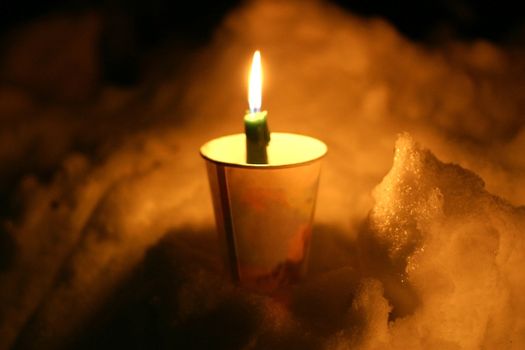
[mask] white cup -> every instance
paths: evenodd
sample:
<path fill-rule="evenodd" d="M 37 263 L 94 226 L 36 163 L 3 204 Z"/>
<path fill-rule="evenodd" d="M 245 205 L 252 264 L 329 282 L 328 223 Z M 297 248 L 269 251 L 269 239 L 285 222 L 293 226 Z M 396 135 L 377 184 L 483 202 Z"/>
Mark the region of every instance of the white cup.
<path fill-rule="evenodd" d="M 317 139 L 302 135 L 281 133 L 272 133 L 270 143 L 267 148 L 268 164 L 246 164 L 245 134 L 230 135 L 212 140 L 201 146 L 201 154 L 206 160 L 216 222 L 224 256 L 232 280 L 245 287 L 263 292 L 271 292 L 283 286 L 297 281 L 304 275 L 311 237 L 317 192 L 322 159 L 327 151 L 326 145 Z"/>

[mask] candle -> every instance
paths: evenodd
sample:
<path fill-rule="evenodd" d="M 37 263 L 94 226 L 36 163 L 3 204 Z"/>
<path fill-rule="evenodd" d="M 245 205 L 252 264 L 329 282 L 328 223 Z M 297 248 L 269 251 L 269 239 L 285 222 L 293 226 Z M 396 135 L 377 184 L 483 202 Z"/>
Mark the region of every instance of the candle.
<path fill-rule="evenodd" d="M 244 117 L 244 124 L 246 139 L 246 162 L 252 164 L 268 164 L 267 150 L 266 149 L 270 140 L 270 134 L 267 123 L 267 111 L 261 111 L 262 89 L 262 72 L 260 51 L 256 51 L 253 56 L 252 64 L 249 81 L 248 99 L 249 103 L 249 109 Z"/>
<path fill-rule="evenodd" d="M 201 155 L 205 158 L 212 197 L 217 229 L 222 243 L 223 256 L 233 281 L 258 292 L 274 293 L 282 287 L 295 282 L 304 275 L 309 247 L 322 157 L 327 152 L 326 144 L 316 139 L 302 135 L 275 132 L 270 135 L 267 124 L 267 111 L 261 111 L 262 81 L 260 52 L 256 51 L 253 57 L 248 94 L 249 108 L 244 117 L 245 133 L 223 136 L 209 141 L 201 147 Z"/>

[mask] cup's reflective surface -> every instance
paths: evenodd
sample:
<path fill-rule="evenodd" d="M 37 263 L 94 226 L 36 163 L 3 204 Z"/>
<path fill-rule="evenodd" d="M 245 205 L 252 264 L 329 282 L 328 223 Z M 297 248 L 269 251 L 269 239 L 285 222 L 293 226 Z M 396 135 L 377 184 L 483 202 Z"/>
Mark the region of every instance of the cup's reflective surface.
<path fill-rule="evenodd" d="M 264 292 L 271 292 L 285 285 L 295 282 L 301 278 L 305 271 L 312 232 L 312 227 L 322 158 L 326 152 L 326 146 L 318 140 L 304 136 L 289 134 L 272 134 L 271 147 L 268 148 L 269 165 L 253 165 L 244 163 L 243 153 L 244 141 L 242 135 L 232 135 L 225 138 L 233 138 L 222 142 L 211 141 L 201 148 L 201 153 L 206 160 L 217 227 L 227 267 L 233 280 L 243 286 Z M 232 147 L 241 149 L 238 159 L 232 158 L 232 152 L 227 150 Z M 229 153 L 223 156 L 223 152 Z"/>

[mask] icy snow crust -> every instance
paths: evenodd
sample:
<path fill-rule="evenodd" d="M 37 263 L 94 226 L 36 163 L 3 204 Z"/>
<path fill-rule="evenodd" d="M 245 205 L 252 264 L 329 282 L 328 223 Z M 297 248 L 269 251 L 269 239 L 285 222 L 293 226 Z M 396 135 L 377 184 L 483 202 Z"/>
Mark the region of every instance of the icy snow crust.
<path fill-rule="evenodd" d="M 371 273 L 383 282 L 388 302 L 394 309 L 393 314 L 399 316 L 389 323 L 389 309 L 386 301 L 381 297 L 369 302 L 372 314 L 370 322 L 374 325 L 364 348 L 425 349 L 440 349 L 519 348 L 525 339 L 525 331 L 523 321 L 525 299 L 520 291 L 525 286 L 520 271 L 525 262 L 524 230 L 525 210 L 514 208 L 503 200 L 488 193 L 481 178 L 475 174 L 456 165 L 442 163 L 429 151 L 421 147 L 406 133 L 397 140 L 392 169 L 374 191 L 375 204 L 370 214 L 368 231 L 363 233 L 361 254 L 364 270 L 370 269 Z M 381 337 L 371 336 L 378 331 Z"/>

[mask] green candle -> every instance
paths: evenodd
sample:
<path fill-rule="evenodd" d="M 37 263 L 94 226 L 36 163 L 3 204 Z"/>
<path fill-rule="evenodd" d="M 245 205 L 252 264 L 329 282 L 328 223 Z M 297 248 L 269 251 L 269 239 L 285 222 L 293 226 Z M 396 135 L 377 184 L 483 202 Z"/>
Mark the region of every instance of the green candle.
<path fill-rule="evenodd" d="M 244 123 L 246 139 L 246 145 L 247 163 L 256 164 L 268 164 L 267 150 L 266 149 L 270 141 L 270 134 L 267 123 L 267 111 L 260 111 L 262 96 L 262 72 L 260 52 L 256 51 L 253 56 L 252 67 L 250 74 L 249 89 L 249 104 L 250 110 L 244 115 Z"/>
<path fill-rule="evenodd" d="M 246 139 L 247 163 L 258 164 L 267 164 L 268 161 L 266 148 L 270 140 L 270 133 L 267 124 L 267 114 L 266 110 L 261 112 L 247 113 L 244 118 L 244 123 Z"/>

